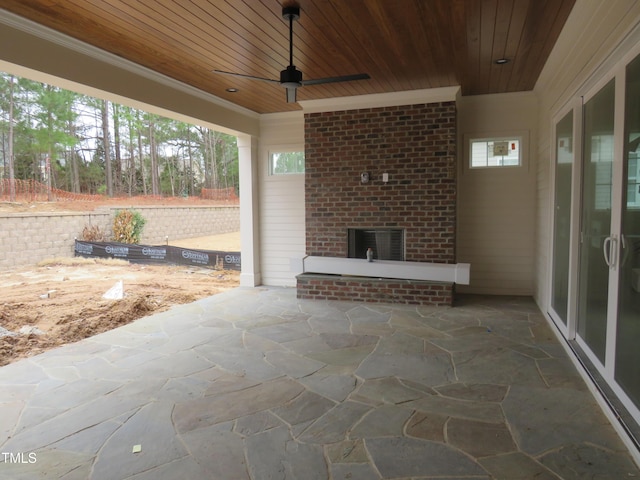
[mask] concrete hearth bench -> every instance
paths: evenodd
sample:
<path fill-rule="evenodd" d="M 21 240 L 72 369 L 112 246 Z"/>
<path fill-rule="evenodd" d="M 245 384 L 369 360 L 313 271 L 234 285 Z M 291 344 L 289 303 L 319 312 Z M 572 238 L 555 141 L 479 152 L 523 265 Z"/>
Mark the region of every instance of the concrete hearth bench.
<path fill-rule="evenodd" d="M 445 264 L 381 260 L 371 262 L 361 259 L 330 257 L 307 256 L 291 260 L 291 269 L 297 273 L 298 298 L 341 300 L 357 300 L 413 304 L 452 305 L 453 300 L 454 284 L 470 284 L 470 264 Z"/>

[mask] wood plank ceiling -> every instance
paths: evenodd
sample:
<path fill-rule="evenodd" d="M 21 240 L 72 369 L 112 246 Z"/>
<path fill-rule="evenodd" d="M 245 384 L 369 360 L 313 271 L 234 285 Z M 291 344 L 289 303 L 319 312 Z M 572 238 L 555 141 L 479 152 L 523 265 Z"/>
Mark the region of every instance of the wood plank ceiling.
<path fill-rule="evenodd" d="M 307 80 L 366 72 L 372 77 L 368 80 L 303 87 L 298 90 L 297 100 L 305 100 L 460 85 L 463 96 L 532 90 L 576 0 L 298 0 L 302 16 L 294 25 L 294 63 Z M 284 88 L 275 84 L 214 74 L 214 69 L 276 79 L 289 62 L 288 22 L 282 18 L 282 1 L 274 0 L 0 0 L 1 8 L 259 113 L 287 111 L 301 108 L 296 104 L 286 104 Z M 502 57 L 511 61 L 499 66 L 495 61 Z M 226 92 L 231 87 L 239 89 L 236 93 Z"/>

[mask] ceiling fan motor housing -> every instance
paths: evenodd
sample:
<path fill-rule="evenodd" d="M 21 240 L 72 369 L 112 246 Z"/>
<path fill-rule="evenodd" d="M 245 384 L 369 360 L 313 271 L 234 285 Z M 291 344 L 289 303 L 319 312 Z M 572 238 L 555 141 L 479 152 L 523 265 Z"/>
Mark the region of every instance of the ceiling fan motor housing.
<path fill-rule="evenodd" d="M 301 86 L 302 82 L 302 72 L 298 70 L 295 66 L 291 65 L 284 70 L 280 71 L 280 81 L 281 85 L 287 88 L 295 88 Z"/>

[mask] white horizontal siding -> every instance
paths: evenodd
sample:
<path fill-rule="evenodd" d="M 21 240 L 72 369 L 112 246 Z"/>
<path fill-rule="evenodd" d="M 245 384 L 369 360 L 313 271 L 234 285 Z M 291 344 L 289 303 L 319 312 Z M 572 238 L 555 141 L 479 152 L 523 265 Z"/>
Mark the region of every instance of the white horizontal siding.
<path fill-rule="evenodd" d="M 278 286 L 295 286 L 296 280 L 290 266 L 290 258 L 303 256 L 305 252 L 305 219 L 304 174 L 268 175 L 268 156 L 270 151 L 297 149 L 304 150 L 304 120 L 301 113 L 290 114 L 263 115 L 261 122 L 261 133 L 259 155 L 260 240 L 261 276 L 263 284 Z"/>
<path fill-rule="evenodd" d="M 531 295 L 534 289 L 535 207 L 535 159 L 530 153 L 530 146 L 536 135 L 536 116 L 535 99 L 530 93 L 498 96 L 463 97 L 459 104 L 459 167 L 456 253 L 457 262 L 471 263 L 471 280 L 469 286 L 457 285 L 456 291 L 462 293 L 521 295 Z M 470 137 L 502 137 L 515 134 L 523 135 L 522 166 L 516 167 L 469 169 L 468 165 L 467 142 Z"/>
<path fill-rule="evenodd" d="M 456 290 L 462 293 L 503 294 L 529 295 L 533 293 L 534 249 L 534 203 L 533 176 L 525 175 L 514 173 L 511 178 L 507 177 L 503 179 L 506 183 L 517 181 L 519 189 L 499 188 L 492 179 L 485 180 L 485 175 L 475 175 L 471 178 L 461 179 L 460 186 L 458 223 L 457 262 L 471 263 L 471 281 L 469 286 L 459 286 Z M 491 188 L 477 188 L 479 184 L 491 185 Z M 487 177 L 492 174 L 488 171 L 484 171 Z"/>
<path fill-rule="evenodd" d="M 262 184 L 263 195 L 261 195 L 261 238 L 262 280 L 265 285 L 280 285 L 291 286 L 295 285 L 295 278 L 290 268 L 290 258 L 296 256 L 300 257 L 304 255 L 305 249 L 305 213 L 304 190 L 304 175 L 287 175 L 282 179 L 267 176 Z"/>
<path fill-rule="evenodd" d="M 538 80 L 534 90 L 539 100 L 539 141 L 536 147 L 540 158 L 537 173 L 536 287 L 535 297 L 543 312 L 548 308 L 550 300 L 550 272 L 551 226 L 553 218 L 552 151 L 551 136 L 554 126 L 554 118 L 570 103 L 603 78 L 640 38 L 637 26 L 640 22 L 640 2 L 628 0 L 609 0 L 605 2 L 581 1 L 576 3 Z"/>

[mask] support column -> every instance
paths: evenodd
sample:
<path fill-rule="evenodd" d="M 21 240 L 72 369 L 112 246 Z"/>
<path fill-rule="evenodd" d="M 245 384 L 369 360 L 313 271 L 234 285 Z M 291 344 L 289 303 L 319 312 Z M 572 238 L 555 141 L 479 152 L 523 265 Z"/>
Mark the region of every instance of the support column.
<path fill-rule="evenodd" d="M 247 135 L 241 135 L 237 137 L 239 161 L 240 218 L 241 250 L 242 261 L 241 265 L 240 286 L 254 287 L 261 284 L 260 263 L 260 258 L 258 192 L 258 157 L 257 138 Z"/>

